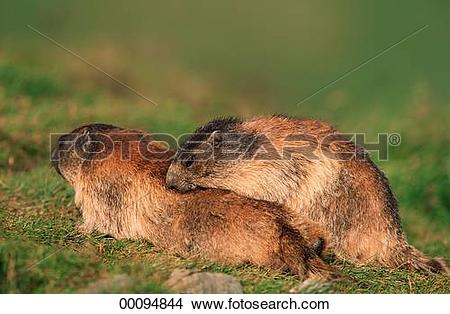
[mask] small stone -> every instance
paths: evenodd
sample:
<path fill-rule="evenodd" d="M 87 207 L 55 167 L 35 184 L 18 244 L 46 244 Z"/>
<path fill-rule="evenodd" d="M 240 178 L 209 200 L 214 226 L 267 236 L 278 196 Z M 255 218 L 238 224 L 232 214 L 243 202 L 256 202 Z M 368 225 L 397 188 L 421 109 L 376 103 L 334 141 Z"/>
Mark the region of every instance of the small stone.
<path fill-rule="evenodd" d="M 315 279 L 310 279 L 304 280 L 303 282 L 296 286 L 290 289 L 289 293 L 317 294 L 332 293 L 333 289 L 331 283 L 327 281 Z"/>
<path fill-rule="evenodd" d="M 172 272 L 169 278 L 165 283 L 166 287 L 175 292 L 182 293 L 216 294 L 222 293 L 225 294 L 229 294 L 242 293 L 242 287 L 239 281 L 235 278 L 233 276 L 221 273 L 203 272 L 198 272 L 197 270 L 177 269 Z"/>

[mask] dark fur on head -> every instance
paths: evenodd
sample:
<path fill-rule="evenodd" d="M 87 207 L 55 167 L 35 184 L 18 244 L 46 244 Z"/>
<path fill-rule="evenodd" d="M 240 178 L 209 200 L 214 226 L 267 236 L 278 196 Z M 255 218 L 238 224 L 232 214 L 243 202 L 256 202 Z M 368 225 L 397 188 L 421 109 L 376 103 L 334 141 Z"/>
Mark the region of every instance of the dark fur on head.
<path fill-rule="evenodd" d="M 220 117 L 222 118 L 217 118 L 198 128 L 194 132 L 194 133 L 189 136 L 183 144 L 182 147 L 186 149 L 196 149 L 197 143 L 202 142 L 206 140 L 205 136 L 207 136 L 214 132 L 220 131 L 222 133 L 228 133 L 233 131 L 238 124 L 242 123 L 241 119 L 234 117 Z"/>

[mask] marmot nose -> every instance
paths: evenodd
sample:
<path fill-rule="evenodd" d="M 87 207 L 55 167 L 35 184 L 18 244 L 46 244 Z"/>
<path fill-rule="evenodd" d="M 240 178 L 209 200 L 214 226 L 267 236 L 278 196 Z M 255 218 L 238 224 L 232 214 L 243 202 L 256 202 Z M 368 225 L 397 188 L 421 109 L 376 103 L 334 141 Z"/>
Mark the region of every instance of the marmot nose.
<path fill-rule="evenodd" d="M 51 164 L 59 175 L 62 175 L 60 170 L 59 167 L 59 142 L 53 150 L 51 154 Z"/>
<path fill-rule="evenodd" d="M 62 175 L 60 168 L 60 163 L 62 156 L 62 155 L 67 149 L 70 145 L 71 141 L 73 141 L 74 137 L 74 135 L 70 133 L 68 133 L 60 136 L 57 140 L 51 153 L 51 163 L 53 167 L 54 167 L 58 174 Z"/>

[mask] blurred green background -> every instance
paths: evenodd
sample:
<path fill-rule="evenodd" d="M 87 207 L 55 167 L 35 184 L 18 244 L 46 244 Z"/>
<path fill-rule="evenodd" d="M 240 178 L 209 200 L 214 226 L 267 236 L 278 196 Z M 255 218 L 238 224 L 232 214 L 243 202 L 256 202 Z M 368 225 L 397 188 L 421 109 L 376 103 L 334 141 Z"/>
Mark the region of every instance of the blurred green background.
<path fill-rule="evenodd" d="M 399 133 L 402 137 L 401 145 L 390 149 L 389 160 L 378 162 L 387 174 L 399 199 L 404 228 L 411 242 L 429 254 L 450 258 L 450 128 L 450 2 L 442 0 L 426 1 L 132 1 L 0 1 L 0 244 L 15 247 L 15 240 L 41 252 L 54 247 L 67 249 L 71 255 L 74 247 L 99 246 L 103 243 L 84 239 L 66 244 L 67 230 L 72 231 L 79 217 L 72 201 L 72 191 L 48 168 L 50 132 L 66 132 L 83 123 L 105 122 L 157 132 L 184 133 L 218 115 L 237 115 L 248 116 L 277 113 L 328 120 L 344 132 L 368 133 L 367 141 L 375 141 L 377 132 Z M 354 282 L 337 289 L 342 292 L 389 292 L 389 280 L 397 280 L 402 292 L 435 292 L 450 285 L 448 281 L 437 283 L 420 277 L 412 288 L 405 274 L 386 275 L 384 271 L 369 269 L 361 271 L 341 266 Z M 225 268 L 244 279 L 246 292 L 284 292 L 292 279 L 273 277 L 265 281 L 251 271 Z M 44 268 L 38 281 L 31 280 L 26 284 L 3 272 L 0 263 L 0 277 L 10 278 L 4 291 L 71 291 L 83 283 L 76 283 L 70 288 L 56 288 L 47 282 Z M 156 102 L 156 107 L 30 29 L 28 24 Z M 112 246 L 108 254 L 96 252 L 104 263 L 113 264 L 134 254 L 138 265 L 148 260 L 127 244 Z M 297 104 L 320 89 L 378 54 L 378 57 L 301 104 Z M 147 274 L 157 283 L 161 281 L 153 268 Z M 393 47 L 405 37 L 425 26 L 422 31 Z M 123 273 L 114 266 L 101 271 Z M 51 279 L 64 286 L 63 275 Z M 25 263 L 16 253 L 18 269 Z M 23 278 L 34 278 L 32 273 Z"/>
<path fill-rule="evenodd" d="M 2 59 L 24 63 L 28 67 L 70 79 L 73 85 L 105 86 L 128 95 L 124 89 L 34 33 L 25 25 L 31 25 L 159 103 L 171 99 L 194 107 L 194 115 L 225 113 L 252 114 L 262 112 L 283 112 L 302 115 L 312 115 L 339 121 L 343 115 L 358 115 L 359 120 L 369 119 L 372 113 L 386 113 L 401 118 L 399 111 L 411 109 L 420 97 L 446 107 L 450 94 L 448 74 L 450 70 L 450 43 L 448 35 L 450 30 L 450 3 L 446 1 L 280 1 L 75 1 L 64 3 L 48 1 L 2 1 L 0 9 L 0 28 Z M 429 27 L 299 107 L 295 106 L 300 100 L 424 25 Z"/>

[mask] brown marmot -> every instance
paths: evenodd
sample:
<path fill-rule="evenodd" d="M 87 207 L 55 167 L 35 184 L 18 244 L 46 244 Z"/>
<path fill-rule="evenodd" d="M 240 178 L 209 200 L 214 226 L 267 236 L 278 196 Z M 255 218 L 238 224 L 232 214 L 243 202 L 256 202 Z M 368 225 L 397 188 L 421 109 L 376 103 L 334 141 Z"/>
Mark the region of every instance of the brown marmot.
<path fill-rule="evenodd" d="M 147 239 L 157 247 L 184 256 L 197 256 L 219 262 L 234 264 L 250 263 L 276 270 L 283 269 L 305 278 L 311 276 L 324 278 L 330 274 L 329 267 L 319 256 L 323 244 L 320 233 L 297 220 L 291 226 L 277 204 L 245 198 L 229 191 L 211 189 L 184 194 L 165 188 L 165 177 L 173 152 L 167 150 L 165 146 L 155 141 L 148 133 L 101 124 L 93 124 L 80 127 L 68 134 L 61 136 L 52 154 L 54 167 L 75 189 L 75 201 L 81 210 L 83 221 L 81 229 L 85 234 L 95 230 L 118 238 Z M 307 239 L 303 232 L 309 233 Z"/>
<path fill-rule="evenodd" d="M 448 272 L 445 262 L 438 258 L 430 258 L 407 243 L 401 228 L 396 199 L 383 172 L 373 163 L 365 150 L 337 132 L 335 128 L 324 122 L 313 120 L 304 120 L 279 116 L 253 118 L 246 121 L 236 118 L 219 118 L 200 127 L 181 145 L 168 171 L 166 181 L 167 185 L 184 192 L 198 187 L 217 188 L 230 190 L 247 197 L 279 203 L 290 209 L 290 213 L 299 217 L 305 215 L 321 226 L 327 232 L 332 250 L 340 258 L 352 261 L 356 264 L 374 264 L 440 273 Z"/>

